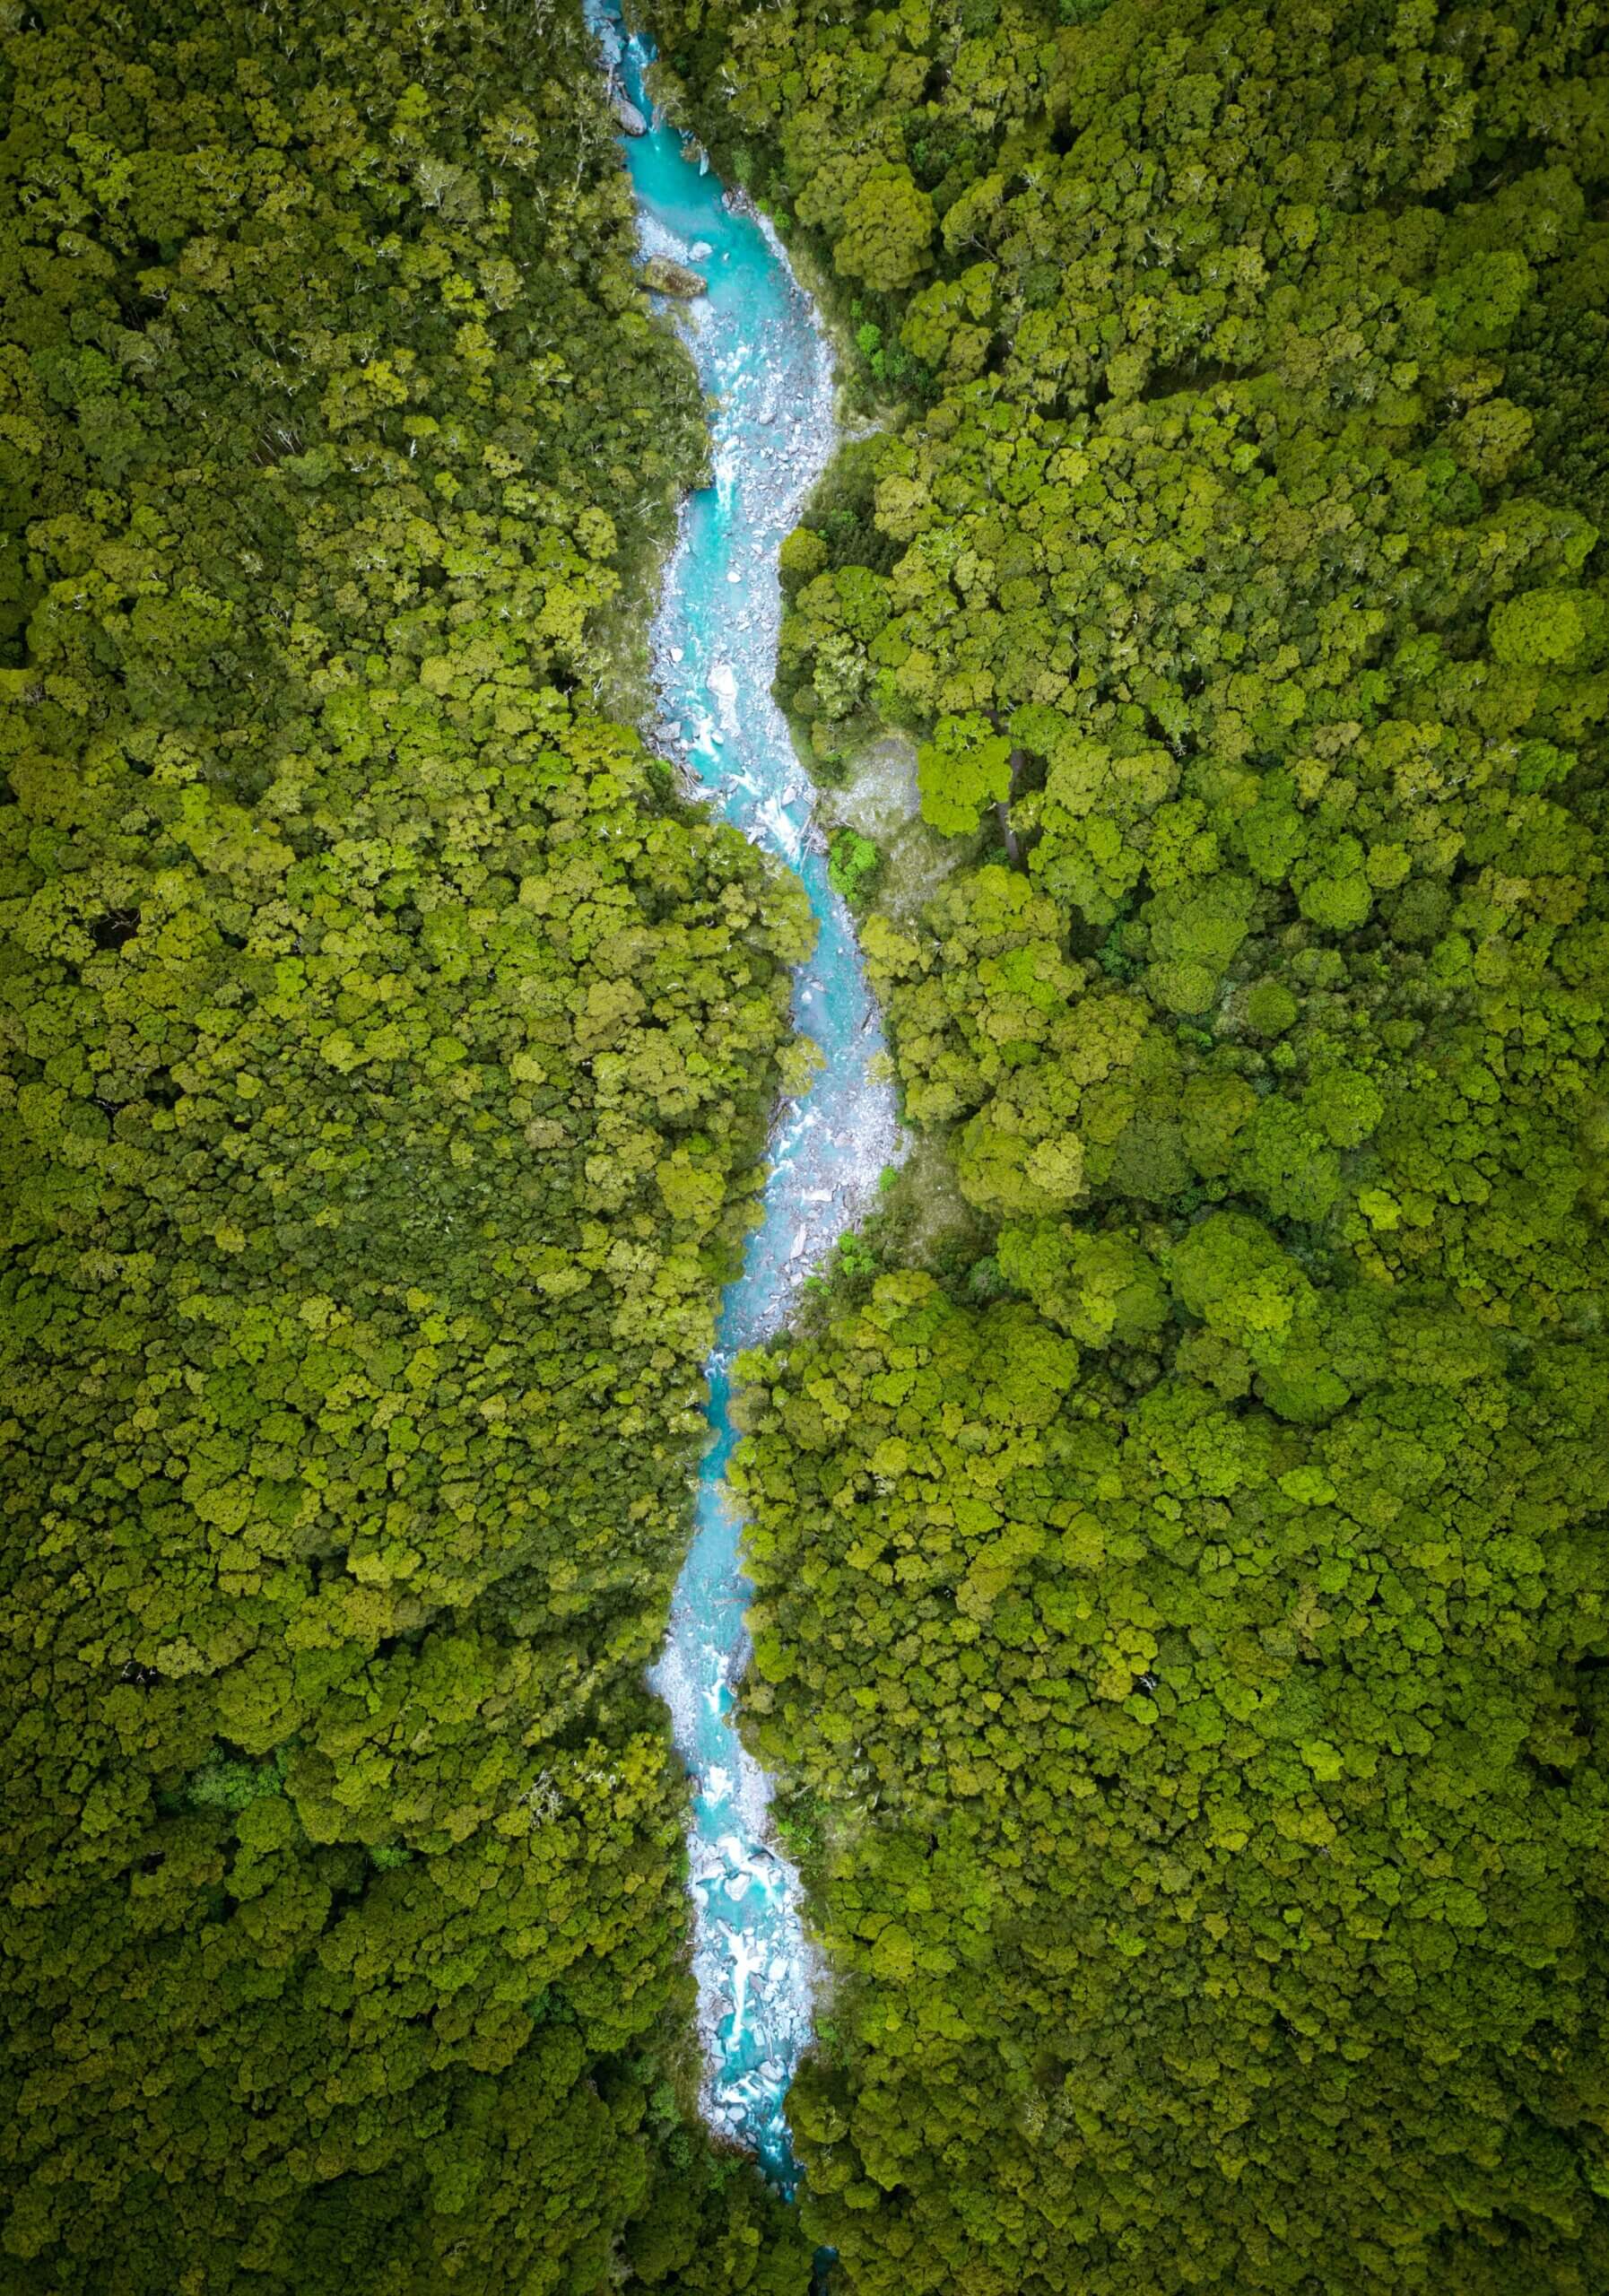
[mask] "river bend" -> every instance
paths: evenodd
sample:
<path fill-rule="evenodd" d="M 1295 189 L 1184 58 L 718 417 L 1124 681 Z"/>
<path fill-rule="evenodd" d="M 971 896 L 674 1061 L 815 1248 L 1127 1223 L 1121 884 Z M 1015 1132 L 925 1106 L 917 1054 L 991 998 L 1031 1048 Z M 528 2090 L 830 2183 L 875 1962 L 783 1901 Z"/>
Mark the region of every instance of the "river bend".
<path fill-rule="evenodd" d="M 782 1107 L 772 1141 L 761 1224 L 752 1233 L 741 1274 L 725 1292 L 708 1373 L 709 1438 L 698 1482 L 694 1538 L 675 1589 L 666 1645 L 649 1678 L 671 1711 L 675 1742 L 694 1784 L 688 1843 L 706 2115 L 714 2129 L 752 2152 L 785 2193 L 797 2181 L 785 2116 L 786 2090 L 812 2032 L 814 1972 L 796 1874 L 773 1837 L 768 1779 L 736 1735 L 734 1699 L 748 1657 L 739 1519 L 725 1475 L 735 1439 L 729 1413 L 732 1358 L 777 1330 L 804 1279 L 874 1200 L 880 1170 L 900 1152 L 892 1091 L 871 1067 L 883 1043 L 848 911 L 830 885 L 809 784 L 771 693 L 782 609 L 777 553 L 835 445 L 832 357 L 826 339 L 771 228 L 683 152 L 681 136 L 657 122 L 647 135 L 624 138 L 644 256 L 667 255 L 701 273 L 709 292 L 676 314 L 713 410 L 714 484 L 687 499 L 651 634 L 660 750 L 679 759 L 718 811 L 800 877 L 818 923 L 817 946 L 794 980 L 794 1022 L 821 1048 L 822 1067 L 807 1093 Z M 641 79 L 653 48 L 625 32 L 609 0 L 589 0 L 588 13 L 614 88 L 648 116 Z"/>

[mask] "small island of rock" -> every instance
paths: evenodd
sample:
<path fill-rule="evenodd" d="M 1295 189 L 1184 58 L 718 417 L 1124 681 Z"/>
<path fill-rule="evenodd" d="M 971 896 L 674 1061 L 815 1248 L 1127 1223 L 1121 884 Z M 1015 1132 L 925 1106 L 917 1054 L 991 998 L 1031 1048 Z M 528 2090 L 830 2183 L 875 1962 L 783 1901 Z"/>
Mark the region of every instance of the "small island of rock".
<path fill-rule="evenodd" d="M 657 255 L 649 257 L 644 265 L 641 276 L 644 284 L 652 291 L 683 300 L 693 300 L 708 292 L 708 280 L 698 272 L 671 257 Z"/>

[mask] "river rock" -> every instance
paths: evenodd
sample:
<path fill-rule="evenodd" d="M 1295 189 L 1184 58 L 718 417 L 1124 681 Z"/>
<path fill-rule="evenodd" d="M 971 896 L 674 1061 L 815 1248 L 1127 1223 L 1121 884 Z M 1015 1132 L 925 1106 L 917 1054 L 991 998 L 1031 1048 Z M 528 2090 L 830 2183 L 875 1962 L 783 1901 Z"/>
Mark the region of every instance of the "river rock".
<path fill-rule="evenodd" d="M 615 116 L 622 131 L 630 136 L 639 137 L 648 133 L 648 123 L 640 110 L 623 95 L 616 99 L 614 104 Z"/>
<path fill-rule="evenodd" d="M 656 255 L 648 257 L 642 273 L 643 283 L 653 291 L 689 301 L 708 292 L 708 280 L 691 267 L 665 256 Z"/>

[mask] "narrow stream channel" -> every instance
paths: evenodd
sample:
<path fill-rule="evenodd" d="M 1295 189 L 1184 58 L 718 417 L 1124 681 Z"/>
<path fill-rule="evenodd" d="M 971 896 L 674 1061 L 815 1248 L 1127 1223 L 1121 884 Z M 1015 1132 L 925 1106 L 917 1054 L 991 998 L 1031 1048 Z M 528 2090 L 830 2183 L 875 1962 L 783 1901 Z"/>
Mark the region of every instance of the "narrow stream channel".
<path fill-rule="evenodd" d="M 869 1073 L 883 1042 L 847 909 L 828 885 L 824 849 L 812 822 L 812 791 L 770 692 L 782 612 L 777 552 L 831 453 L 835 438 L 831 351 L 771 229 L 683 154 L 680 135 L 661 125 L 624 140 L 644 256 L 668 255 L 700 272 L 709 292 L 676 313 L 713 411 L 715 485 L 688 499 L 652 633 L 661 750 L 680 759 L 720 813 L 799 875 L 819 925 L 817 947 L 795 978 L 794 1021 L 820 1046 L 823 1064 L 807 1095 L 784 1105 L 773 1136 L 761 1225 L 751 1236 L 742 1273 L 725 1292 L 709 1375 L 710 1436 L 697 1489 L 695 1536 L 675 1590 L 666 1646 L 649 1679 L 672 1712 L 674 1739 L 694 1784 L 689 1844 L 706 2114 L 713 2128 L 753 2152 L 777 2187 L 790 2196 L 798 2179 L 785 2116 L 786 2092 L 813 2027 L 813 1955 L 802 1925 L 799 1880 L 771 1832 L 769 1779 L 739 1742 L 734 1697 L 748 1657 L 739 1518 L 724 1477 L 735 1439 L 729 1414 L 731 1361 L 778 1327 L 804 1278 L 874 1199 L 878 1177 L 900 1149 L 891 1090 Z M 587 13 L 613 87 L 648 117 L 642 77 L 653 48 L 625 33 L 613 0 L 589 0 Z"/>

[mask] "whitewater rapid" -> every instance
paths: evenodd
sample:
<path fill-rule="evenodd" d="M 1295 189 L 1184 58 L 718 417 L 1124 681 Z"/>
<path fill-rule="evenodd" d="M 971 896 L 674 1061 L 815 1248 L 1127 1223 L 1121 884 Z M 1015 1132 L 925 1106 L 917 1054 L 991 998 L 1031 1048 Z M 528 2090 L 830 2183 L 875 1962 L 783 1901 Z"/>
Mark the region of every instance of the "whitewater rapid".
<path fill-rule="evenodd" d="M 777 554 L 835 445 L 833 365 L 829 344 L 770 225 L 724 189 L 671 129 L 656 121 L 648 134 L 622 138 L 636 197 L 642 254 L 672 256 L 708 279 L 708 294 L 674 310 L 712 405 L 714 484 L 687 499 L 651 634 L 660 750 L 676 758 L 719 813 L 799 876 L 818 924 L 817 947 L 795 977 L 794 1022 L 819 1046 L 822 1064 L 809 1091 L 782 1107 L 772 1139 L 762 1220 L 724 1298 L 708 1374 L 709 1439 L 698 1482 L 694 1538 L 675 1589 L 666 1645 L 649 1679 L 670 1709 L 675 1742 L 693 1782 L 689 1853 L 706 2116 L 714 2129 L 756 2154 L 776 2185 L 791 2195 L 798 2178 L 786 2122 L 786 2091 L 812 2033 L 815 1975 L 796 1874 L 774 1838 L 768 1779 L 737 1737 L 734 1704 L 748 1658 L 739 1518 L 725 1476 L 735 1438 L 729 1413 L 732 1360 L 777 1330 L 805 1279 L 873 1203 L 882 1170 L 901 1152 L 892 1091 L 881 1074 L 882 1031 L 846 907 L 828 883 L 824 846 L 813 821 L 811 787 L 771 694 L 782 610 Z M 613 0 L 588 0 L 588 17 L 613 89 L 649 117 L 642 79 L 653 48 L 624 31 Z"/>

